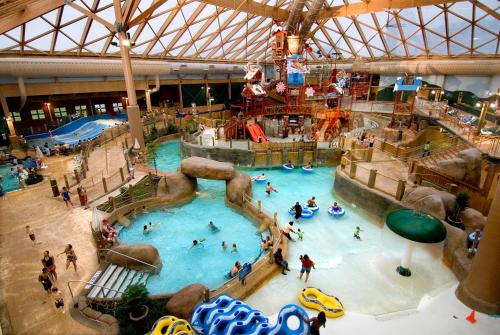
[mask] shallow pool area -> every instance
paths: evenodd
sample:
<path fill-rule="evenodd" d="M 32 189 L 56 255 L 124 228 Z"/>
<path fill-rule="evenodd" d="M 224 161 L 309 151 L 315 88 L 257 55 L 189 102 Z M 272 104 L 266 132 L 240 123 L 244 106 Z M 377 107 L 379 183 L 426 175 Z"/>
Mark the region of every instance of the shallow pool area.
<path fill-rule="evenodd" d="M 262 201 L 262 208 L 272 216 L 276 210 L 281 227 L 294 218 L 287 211 L 297 200 L 303 204 L 311 197 L 315 196 L 320 209 L 311 219 L 301 219 L 299 223 L 294 223 L 294 228 L 305 232 L 302 241 L 292 234 L 295 241 L 290 243 L 288 261 L 292 271 L 286 275 L 276 275 L 245 300 L 252 306 L 268 314 L 276 313 L 283 305 L 291 303 L 299 304 L 298 294 L 302 288 L 309 286 L 317 287 L 329 294 L 337 296 L 347 310 L 366 314 L 379 315 L 415 309 L 425 295 L 432 295 L 457 282 L 454 275 L 441 261 L 442 244 L 430 245 L 418 245 L 414 252 L 411 267 L 412 277 L 402 277 L 395 270 L 402 258 L 407 242 L 385 227 L 382 219 L 374 219 L 356 208 L 356 204 L 346 204 L 333 193 L 334 167 L 318 167 L 311 173 L 305 173 L 298 168 L 292 171 L 280 169 L 240 169 L 253 177 L 265 173 L 267 179 L 278 192 L 268 197 L 265 192 L 265 183 L 253 182 L 253 199 Z M 201 193 L 195 200 L 182 207 L 169 209 L 167 215 L 173 214 L 171 221 L 177 221 L 177 217 L 185 216 L 176 227 L 181 235 L 188 231 L 197 236 L 203 231 L 208 232 L 206 214 L 217 215 L 213 210 L 219 206 L 221 213 L 229 213 L 223 202 L 223 183 L 200 180 Z M 207 258 L 195 259 L 195 267 L 186 267 L 190 282 L 216 277 L 234 260 L 233 255 L 222 254 L 225 258 L 217 259 L 217 250 L 220 246 L 222 235 L 216 236 L 210 242 L 216 252 Z M 157 162 L 158 170 L 169 171 L 176 170 L 180 162 L 178 141 L 159 145 Z M 258 253 L 259 239 L 255 234 L 256 228 L 249 222 L 236 228 L 248 230 L 237 243 L 249 246 L 244 257 L 254 257 Z M 297 279 L 300 268 L 299 256 L 307 253 L 316 264 L 308 283 Z M 199 252 L 201 257 L 208 255 L 202 250 L 187 251 L 192 239 L 187 236 L 170 248 L 182 248 L 182 253 L 190 260 L 194 252 Z M 326 212 L 335 200 L 347 211 L 342 218 L 333 218 Z M 153 293 L 164 284 L 153 276 L 147 284 Z M 169 281 L 181 283 L 185 275 L 177 271 L 177 263 L 175 275 L 169 272 Z M 218 187 L 219 200 L 212 202 L 207 199 L 213 196 L 212 183 Z M 357 225 L 361 228 L 361 241 L 353 237 Z M 133 230 L 142 228 L 142 223 L 148 220 L 140 218 Z M 136 231 L 137 241 L 146 241 L 141 232 Z M 155 241 L 153 233 L 148 243 L 165 243 L 161 240 Z M 223 215 L 224 232 L 229 216 Z M 201 218 L 191 212 L 204 212 Z M 168 260 L 163 264 L 169 269 Z M 167 229 L 164 236 L 171 235 Z M 215 267 L 222 269 L 215 272 Z"/>
<path fill-rule="evenodd" d="M 20 188 L 21 187 L 18 176 L 12 175 L 10 171 L 13 166 L 12 164 L 1 164 L 0 167 L 0 174 L 3 178 L 0 180 L 0 184 L 1 184 L 4 192 L 6 192 L 16 190 Z"/>

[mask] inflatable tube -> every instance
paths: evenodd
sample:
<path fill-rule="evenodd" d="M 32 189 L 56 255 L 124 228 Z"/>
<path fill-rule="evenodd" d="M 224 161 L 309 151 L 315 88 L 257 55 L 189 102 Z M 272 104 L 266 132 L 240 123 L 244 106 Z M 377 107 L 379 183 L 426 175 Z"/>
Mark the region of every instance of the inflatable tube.
<path fill-rule="evenodd" d="M 302 210 L 301 218 L 305 218 L 306 219 L 310 218 L 314 215 L 314 211 L 313 211 L 307 207 L 303 207 L 303 212 Z M 289 209 L 288 212 L 290 215 L 295 216 L 295 211 L 294 211 L 291 209 Z"/>
<path fill-rule="evenodd" d="M 313 168 L 307 168 L 304 166 L 301 168 L 303 172 L 310 173 L 312 173 L 314 171 Z"/>
<path fill-rule="evenodd" d="M 283 169 L 290 171 L 294 169 L 294 165 L 293 165 L 290 167 L 289 167 L 285 164 L 283 164 Z"/>
<path fill-rule="evenodd" d="M 193 313 L 191 321 L 192 327 L 197 333 L 205 335 L 239 335 L 243 334 L 262 335 L 309 335 L 310 325 L 303 320 L 308 317 L 306 312 L 300 307 L 296 305 L 286 305 L 279 311 L 277 324 L 273 325 L 269 324 L 269 320 L 259 311 L 252 308 L 243 302 L 232 298 L 227 295 L 220 295 L 214 302 L 200 304 Z M 296 316 L 299 321 L 298 329 L 290 329 L 287 324 L 288 319 L 292 316 Z"/>
<path fill-rule="evenodd" d="M 258 183 L 262 183 L 267 181 L 267 178 L 265 177 L 257 176 L 253 178 L 254 181 Z"/>
<path fill-rule="evenodd" d="M 300 302 L 304 306 L 309 308 L 314 309 L 325 312 L 326 316 L 332 318 L 336 318 L 344 315 L 344 309 L 342 304 L 338 298 L 324 293 L 319 289 L 311 287 L 308 287 L 301 290 L 298 296 Z"/>
<path fill-rule="evenodd" d="M 164 316 L 157 320 L 153 326 L 151 331 L 151 335 L 194 335 L 193 330 L 188 322 L 182 319 L 179 319 L 173 316 Z"/>
<path fill-rule="evenodd" d="M 316 205 L 312 207 L 308 205 L 307 206 L 306 208 L 312 211 L 313 212 L 315 212 L 319 210 L 319 207 L 316 203 Z"/>
<path fill-rule="evenodd" d="M 328 212 L 331 216 L 336 217 L 343 217 L 341 216 L 345 215 L 345 211 L 342 207 L 339 211 L 333 211 L 332 207 L 331 206 L 328 210 Z"/>

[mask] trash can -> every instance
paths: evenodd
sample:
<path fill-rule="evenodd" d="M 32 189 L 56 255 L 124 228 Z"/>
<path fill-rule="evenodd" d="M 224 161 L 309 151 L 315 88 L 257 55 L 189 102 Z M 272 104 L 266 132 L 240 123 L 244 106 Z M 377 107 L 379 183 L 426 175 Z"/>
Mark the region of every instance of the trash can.
<path fill-rule="evenodd" d="M 51 179 L 50 182 L 51 187 L 53 195 L 53 197 L 58 197 L 60 194 L 58 187 L 57 182 L 55 179 Z"/>

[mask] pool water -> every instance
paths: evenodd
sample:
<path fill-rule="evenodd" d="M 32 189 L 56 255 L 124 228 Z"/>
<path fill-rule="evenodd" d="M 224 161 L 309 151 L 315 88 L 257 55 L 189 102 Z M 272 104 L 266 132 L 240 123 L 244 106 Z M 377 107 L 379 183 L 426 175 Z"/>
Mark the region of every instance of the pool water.
<path fill-rule="evenodd" d="M 19 179 L 11 174 L 10 169 L 14 166 L 10 164 L 5 164 L 7 165 L 0 165 L 0 175 L 4 177 L 0 180 L 0 184 L 1 184 L 4 191 L 5 192 L 6 192 L 18 189 L 21 187 L 19 181 Z"/>
<path fill-rule="evenodd" d="M 297 201 L 305 204 L 310 197 L 315 196 L 320 209 L 311 219 L 301 219 L 299 223 L 294 223 L 294 229 L 302 229 L 305 238 L 301 241 L 292 234 L 295 241 L 290 243 L 288 260 L 292 271 L 285 275 L 276 275 L 246 300 L 249 304 L 267 314 L 275 314 L 284 304 L 299 303 L 297 295 L 305 286 L 318 287 L 327 293 L 339 297 L 347 310 L 374 315 L 378 315 L 416 308 L 425 294 L 432 294 L 456 282 L 454 275 L 441 261 L 442 243 L 431 245 L 417 244 L 410 267 L 413 273 L 411 277 L 402 277 L 395 270 L 402 258 L 407 242 L 384 226 L 383 220 L 369 217 L 356 208 L 356 204 L 346 204 L 333 193 L 335 168 L 321 167 L 308 174 L 298 169 L 287 171 L 280 169 L 249 169 L 241 171 L 254 176 L 264 173 L 278 193 L 273 193 L 268 198 L 265 192 L 265 183 L 253 183 L 253 199 L 262 201 L 263 209 L 271 215 L 277 211 L 279 224 L 283 226 L 292 219 L 287 210 Z M 223 224 L 222 234 L 228 225 L 231 210 L 224 206 L 222 198 L 224 187 L 223 183 L 199 180 L 203 192 L 193 202 L 179 208 L 170 210 L 178 214 L 169 221 L 179 223 L 178 234 L 182 240 L 170 248 L 175 252 L 181 251 L 182 264 L 195 258 L 193 252 L 199 252 L 200 259 L 193 260 L 197 265 L 186 270 L 187 275 L 177 271 L 179 264 L 175 263 L 176 271 L 170 280 L 193 283 L 215 275 L 221 282 L 220 273 L 228 270 L 234 259 L 224 258 L 221 265 L 217 248 L 223 235 L 206 240 L 215 247 L 208 253 L 202 250 L 187 251 L 193 236 L 209 235 L 206 225 L 209 219 L 201 219 L 192 212 L 209 213 L 203 217 L 218 215 L 213 210 L 219 207 L 225 221 L 215 220 L 216 224 Z M 177 169 L 179 162 L 179 141 L 159 145 L 157 164 L 159 170 L 169 171 Z M 250 229 L 246 234 L 240 232 L 238 246 L 248 244 L 250 249 L 246 257 L 254 257 L 258 248 L 258 238 L 255 234 L 256 228 L 249 222 L 244 227 L 242 218 L 235 212 L 242 225 L 237 229 Z M 316 264 L 308 283 L 297 279 L 300 268 L 299 256 L 307 253 Z M 333 218 L 326 212 L 335 200 L 347 211 L 342 218 Z M 172 240 L 170 229 L 156 240 L 146 240 L 162 247 Z M 157 284 L 154 275 L 147 283 L 155 293 Z M 361 241 L 356 240 L 353 235 L 357 225 L 361 228 Z M 138 241 L 146 242 L 143 236 L 137 231 Z M 164 261 L 167 272 L 173 266 Z M 176 218 L 179 214 L 185 217 L 181 221 Z M 206 198 L 221 198 L 212 202 Z M 139 224 L 131 230 L 142 229 Z M 173 291 L 163 289 L 163 293 Z M 154 239 L 155 231 L 150 236 Z"/>

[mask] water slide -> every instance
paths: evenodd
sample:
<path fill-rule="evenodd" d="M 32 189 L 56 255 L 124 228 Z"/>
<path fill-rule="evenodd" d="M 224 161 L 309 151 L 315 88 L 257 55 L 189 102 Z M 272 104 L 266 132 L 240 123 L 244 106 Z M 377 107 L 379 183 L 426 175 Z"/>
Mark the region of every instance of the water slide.
<path fill-rule="evenodd" d="M 200 304 L 193 313 L 191 321 L 192 326 L 198 334 L 209 335 L 235 335 L 240 334 L 263 335 L 305 335 L 309 334 L 309 325 L 302 320 L 308 318 L 307 313 L 300 307 L 296 305 L 287 305 L 283 307 L 279 313 L 277 323 L 273 325 L 269 324 L 269 320 L 260 311 L 253 309 L 245 303 L 239 300 L 234 299 L 230 296 L 224 294 L 217 297 L 214 301 Z M 295 315 L 299 321 L 299 326 L 295 329 L 290 329 L 287 324 L 288 319 Z"/>
<path fill-rule="evenodd" d="M 267 138 L 264 132 L 259 125 L 255 124 L 247 124 L 247 126 L 246 127 L 250 135 L 250 136 L 254 142 L 258 142 L 259 135 L 260 135 L 262 139 L 262 143 L 266 143 L 267 142 Z"/>

